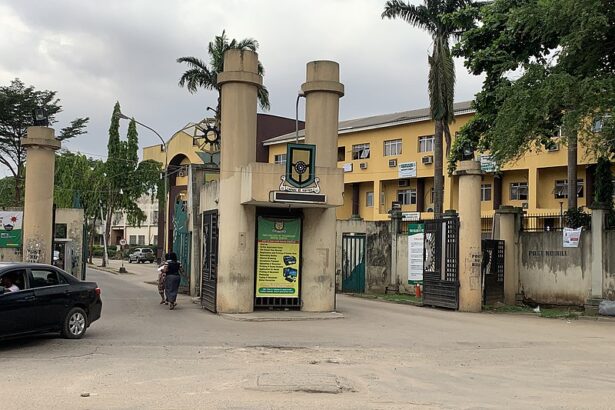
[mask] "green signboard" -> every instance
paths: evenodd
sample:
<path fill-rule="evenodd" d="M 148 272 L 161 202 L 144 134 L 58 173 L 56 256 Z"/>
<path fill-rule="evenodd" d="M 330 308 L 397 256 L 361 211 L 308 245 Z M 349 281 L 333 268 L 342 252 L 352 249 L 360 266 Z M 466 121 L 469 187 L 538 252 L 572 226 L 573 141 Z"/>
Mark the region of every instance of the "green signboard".
<path fill-rule="evenodd" d="M 423 277 L 424 227 L 424 223 L 410 223 L 408 226 L 408 284 L 413 284 L 422 283 Z"/>
<path fill-rule="evenodd" d="M 268 297 L 299 298 L 299 291 L 301 220 L 297 218 L 290 219 L 286 218 L 272 218 L 259 216 L 257 228 L 256 292 L 256 297 Z"/>
<path fill-rule="evenodd" d="M 22 231 L 23 211 L 0 211 L 0 248 L 21 248 L 22 244 Z"/>

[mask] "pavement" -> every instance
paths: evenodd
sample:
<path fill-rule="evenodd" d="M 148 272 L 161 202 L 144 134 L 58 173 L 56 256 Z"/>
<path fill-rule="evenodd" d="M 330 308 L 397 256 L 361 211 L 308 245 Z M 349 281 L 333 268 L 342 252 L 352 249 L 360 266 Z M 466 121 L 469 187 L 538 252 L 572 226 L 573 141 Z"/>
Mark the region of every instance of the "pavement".
<path fill-rule="evenodd" d="M 87 280 L 95 280 L 102 289 L 103 317 L 91 326 L 83 340 L 67 340 L 51 335 L 0 342 L 2 409 L 192 409 L 197 408 L 256 409 L 316 408 L 355 409 L 394 409 L 425 408 L 432 409 L 567 408 L 610 409 L 615 401 L 615 342 L 615 328 L 613 322 L 546 319 L 526 316 L 462 313 L 338 296 L 337 307 L 344 317 L 336 320 L 238 322 L 204 311 L 187 296 L 180 296 L 178 308 L 172 311 L 160 304 L 156 287 L 145 282 L 156 280 L 155 265 L 127 265 L 132 274 L 116 275 L 88 267 Z"/>

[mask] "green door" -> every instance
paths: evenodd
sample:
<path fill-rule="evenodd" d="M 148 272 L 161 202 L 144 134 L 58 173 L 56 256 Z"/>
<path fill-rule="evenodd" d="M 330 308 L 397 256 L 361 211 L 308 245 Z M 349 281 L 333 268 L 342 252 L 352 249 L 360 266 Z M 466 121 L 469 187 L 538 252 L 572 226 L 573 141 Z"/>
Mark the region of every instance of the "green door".
<path fill-rule="evenodd" d="M 342 235 L 342 289 L 344 292 L 359 293 L 365 292 L 365 247 L 366 239 L 365 234 L 346 233 Z"/>

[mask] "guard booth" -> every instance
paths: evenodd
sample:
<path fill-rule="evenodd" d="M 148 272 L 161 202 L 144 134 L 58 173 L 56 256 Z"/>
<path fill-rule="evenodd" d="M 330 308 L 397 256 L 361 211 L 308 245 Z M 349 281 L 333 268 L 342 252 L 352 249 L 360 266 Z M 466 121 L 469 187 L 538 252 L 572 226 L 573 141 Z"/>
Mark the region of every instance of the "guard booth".
<path fill-rule="evenodd" d="M 87 246 L 84 227 L 84 213 L 83 209 L 77 208 L 56 208 L 54 218 L 55 220 L 53 232 L 53 245 L 52 264 L 74 276 L 83 279 L 85 278 L 85 267 L 84 263 Z"/>

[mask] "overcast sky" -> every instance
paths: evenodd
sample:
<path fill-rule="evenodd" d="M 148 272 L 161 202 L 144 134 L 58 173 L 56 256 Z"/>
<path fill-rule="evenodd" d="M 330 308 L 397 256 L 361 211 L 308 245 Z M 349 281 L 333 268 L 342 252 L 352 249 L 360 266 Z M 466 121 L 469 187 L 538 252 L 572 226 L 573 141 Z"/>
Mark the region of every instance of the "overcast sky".
<path fill-rule="evenodd" d="M 294 118 L 296 95 L 305 78 L 305 64 L 310 61 L 325 59 L 339 62 L 341 77 L 347 91 L 340 104 L 341 120 L 377 114 L 396 112 L 428 106 L 427 83 L 427 56 L 432 42 L 427 34 L 401 20 L 381 20 L 384 0 L 121 0 L 96 1 L 92 0 L 0 0 L 0 84 L 7 85 L 16 77 L 38 89 L 56 90 L 65 110 L 58 117 L 57 130 L 76 117 L 90 117 L 88 133 L 64 144 L 70 149 L 99 157 L 105 157 L 110 117 L 115 100 L 120 101 L 123 112 L 150 126 L 167 138 L 187 123 L 204 118 L 206 106 L 215 106 L 215 92 L 201 91 L 192 95 L 176 84 L 185 67 L 175 62 L 180 56 L 194 56 L 207 60 L 207 44 L 225 28 L 229 38 L 255 38 L 260 44 L 259 57 L 265 68 L 264 83 L 270 91 L 271 114 Z M 461 61 L 457 61 L 456 101 L 469 100 L 480 89 L 481 80 L 468 74 Z M 141 147 L 157 143 L 156 135 L 140 127 L 139 138 Z"/>

